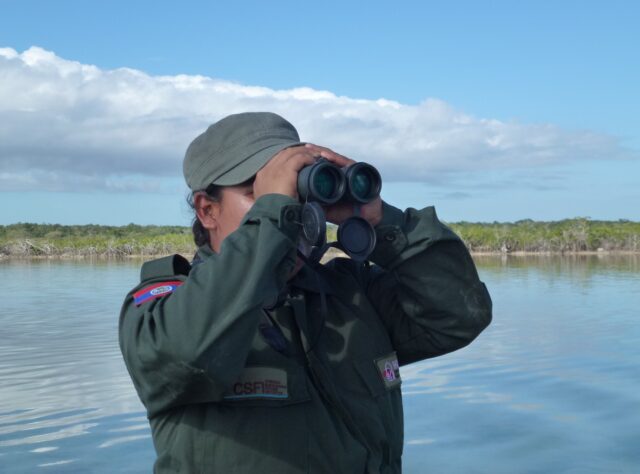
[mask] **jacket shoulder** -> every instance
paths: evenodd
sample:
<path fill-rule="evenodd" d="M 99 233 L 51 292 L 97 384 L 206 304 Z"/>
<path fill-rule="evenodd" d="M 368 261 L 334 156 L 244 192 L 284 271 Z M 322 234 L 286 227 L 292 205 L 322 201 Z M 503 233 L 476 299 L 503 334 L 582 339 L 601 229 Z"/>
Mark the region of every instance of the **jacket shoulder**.
<path fill-rule="evenodd" d="M 140 276 L 140 281 L 127 295 L 123 304 L 123 310 L 136 310 L 144 303 L 153 301 L 160 297 L 172 293 L 175 289 L 183 284 L 185 279 L 190 274 L 191 266 L 185 258 L 177 254 L 168 256 L 146 262 L 142 265 Z"/>
<path fill-rule="evenodd" d="M 186 277 L 190 273 L 191 267 L 190 263 L 185 258 L 178 254 L 168 256 L 146 262 L 142 266 L 140 274 L 140 283 L 151 280 L 177 276 L 181 275 Z"/>

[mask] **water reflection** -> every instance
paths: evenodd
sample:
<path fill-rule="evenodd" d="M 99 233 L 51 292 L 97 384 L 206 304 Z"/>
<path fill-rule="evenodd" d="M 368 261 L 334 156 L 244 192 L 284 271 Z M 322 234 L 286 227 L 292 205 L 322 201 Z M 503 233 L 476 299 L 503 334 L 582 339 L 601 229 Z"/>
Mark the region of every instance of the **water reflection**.
<path fill-rule="evenodd" d="M 640 271 L 640 254 L 609 254 L 598 253 L 589 255 L 581 254 L 563 256 L 538 254 L 534 255 L 516 256 L 508 254 L 500 255 L 480 255 L 474 256 L 474 260 L 483 270 L 502 269 L 514 269 L 518 268 L 531 269 L 549 274 L 561 275 L 565 278 L 581 275 L 587 277 L 596 273 L 600 274 L 609 272 L 620 275 L 631 274 L 637 276 Z"/>
<path fill-rule="evenodd" d="M 117 317 L 123 296 L 136 281 L 139 265 L 133 262 L 25 261 L 0 262 L 0 273 L 7 296 L 3 298 L 1 317 L 3 336 L 0 342 L 0 378 L 3 382 L 0 388 L 0 472 L 33 472 L 38 469 L 54 472 L 133 472 L 147 471 L 153 460 L 153 450 L 143 408 L 136 396 L 118 350 L 117 335 Z"/>
<path fill-rule="evenodd" d="M 471 346 L 452 354 L 402 368 L 406 428 L 404 472 L 632 472 L 640 463 L 640 386 L 640 312 L 640 257 L 595 255 L 558 257 L 476 257 L 481 275 L 491 291 L 495 310 L 493 325 Z M 154 456 L 148 425 L 119 353 L 117 341 L 117 315 L 122 298 L 138 279 L 139 262 L 3 261 L 0 266 L 4 290 L 0 315 L 0 472 L 149 472 Z"/>
<path fill-rule="evenodd" d="M 640 327 L 638 323 L 640 302 L 640 271 L 638 257 L 604 259 L 598 256 L 573 256 L 568 258 L 540 257 L 478 257 L 479 270 L 491 291 L 495 310 L 494 323 L 475 343 L 462 351 L 403 369 L 406 419 L 412 421 L 407 426 L 405 469 L 409 472 L 635 472 L 640 463 L 640 452 L 637 448 L 640 437 Z M 433 441 L 425 447 L 411 441 L 424 438 L 427 433 Z"/>

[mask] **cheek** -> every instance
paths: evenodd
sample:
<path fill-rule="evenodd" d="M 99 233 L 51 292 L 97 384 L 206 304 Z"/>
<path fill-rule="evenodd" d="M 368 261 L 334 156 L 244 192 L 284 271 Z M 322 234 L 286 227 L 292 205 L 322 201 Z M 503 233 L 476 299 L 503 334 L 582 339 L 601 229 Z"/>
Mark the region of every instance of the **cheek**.
<path fill-rule="evenodd" d="M 238 204 L 235 210 L 236 217 L 238 225 L 240 225 L 240 223 L 244 217 L 251 208 L 253 206 L 254 200 L 248 197 L 244 197 L 238 201 Z"/>
<path fill-rule="evenodd" d="M 253 199 L 243 197 L 243 198 L 235 201 L 233 206 L 226 211 L 228 211 L 227 215 L 228 219 L 226 219 L 230 226 L 232 231 L 239 227 L 243 219 L 246 214 L 251 208 L 253 204 Z"/>
<path fill-rule="evenodd" d="M 245 197 L 245 198 L 242 202 L 242 218 L 251 209 L 255 201 L 254 199 L 249 197 Z"/>

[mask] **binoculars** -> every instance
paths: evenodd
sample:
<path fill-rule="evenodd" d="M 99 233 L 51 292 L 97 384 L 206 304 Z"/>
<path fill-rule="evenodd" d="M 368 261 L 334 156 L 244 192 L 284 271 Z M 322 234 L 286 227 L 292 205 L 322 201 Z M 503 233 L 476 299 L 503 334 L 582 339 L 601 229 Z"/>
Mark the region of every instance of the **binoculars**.
<path fill-rule="evenodd" d="M 346 167 L 341 168 L 326 159 L 322 158 L 313 164 L 305 167 L 298 174 L 297 188 L 301 201 L 305 202 L 314 201 L 326 205 L 331 205 L 343 199 L 362 204 L 366 204 L 379 196 L 381 188 L 381 178 L 379 172 L 372 166 L 363 162 L 358 162 Z"/>
<path fill-rule="evenodd" d="M 359 216 L 359 206 L 378 198 L 381 188 L 381 177 L 375 167 L 363 162 L 358 162 L 346 167 L 342 168 L 321 157 L 313 164 L 302 168 L 298 174 L 297 187 L 299 198 L 303 202 L 302 215 L 303 235 L 309 244 L 318 250 L 314 260 L 318 261 L 329 246 L 335 246 L 343 250 L 355 261 L 365 261 L 374 248 L 376 241 L 376 234 L 369 222 Z M 338 242 L 326 245 L 326 220 L 322 206 L 334 204 L 342 200 L 354 204 L 354 215 L 339 225 L 337 234 Z"/>

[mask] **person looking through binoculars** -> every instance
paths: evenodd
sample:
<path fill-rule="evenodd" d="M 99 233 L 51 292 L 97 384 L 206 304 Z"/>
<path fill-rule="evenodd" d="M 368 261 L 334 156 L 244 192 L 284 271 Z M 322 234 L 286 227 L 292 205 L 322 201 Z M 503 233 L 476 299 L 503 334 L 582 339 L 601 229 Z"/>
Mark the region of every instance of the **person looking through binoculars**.
<path fill-rule="evenodd" d="M 147 411 L 157 455 L 154 472 L 400 473 L 404 434 L 400 366 L 453 351 L 471 343 L 491 321 L 491 299 L 462 240 L 438 220 L 433 207 L 401 211 L 380 198 L 382 179 L 374 166 L 347 158 L 325 147 L 302 142 L 292 124 L 274 113 L 256 112 L 231 115 L 213 124 L 189 145 L 182 166 L 195 214 L 193 232 L 198 251 L 191 264 L 178 254 L 144 263 L 139 284 L 126 296 L 120 316 L 119 334 L 122 353 L 137 392 Z M 344 250 L 347 255 L 322 264 L 320 259 L 330 244 Z M 338 242 L 325 243 L 325 221 L 338 225 Z"/>

